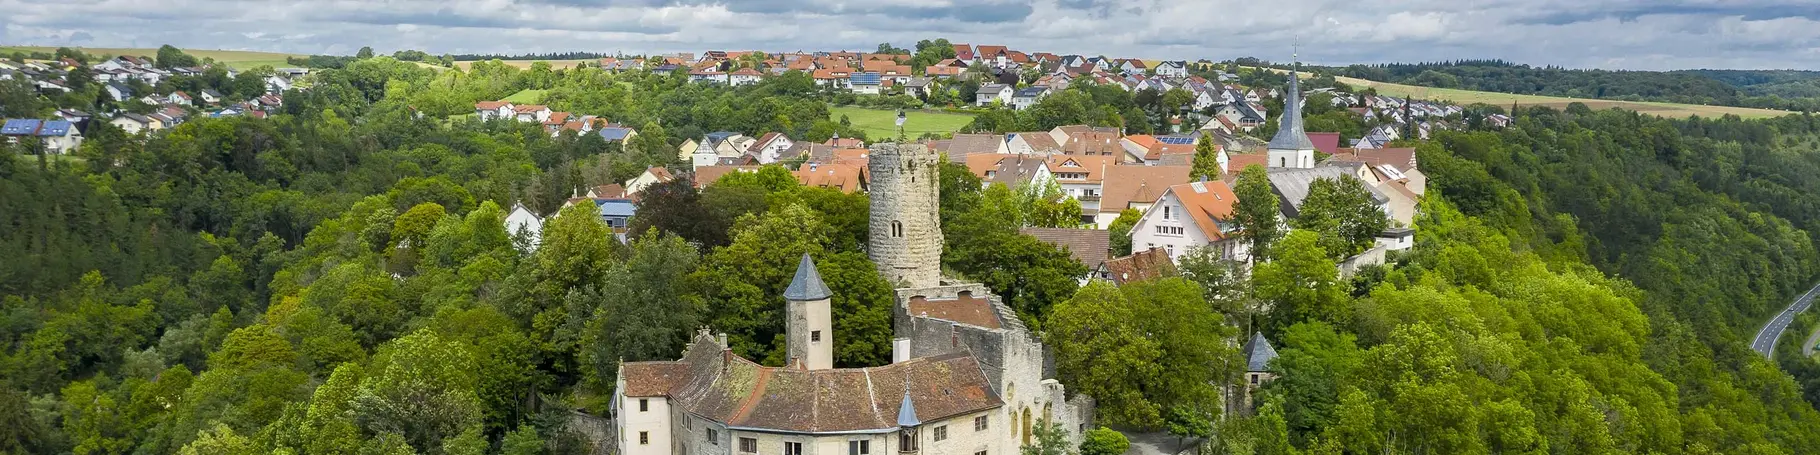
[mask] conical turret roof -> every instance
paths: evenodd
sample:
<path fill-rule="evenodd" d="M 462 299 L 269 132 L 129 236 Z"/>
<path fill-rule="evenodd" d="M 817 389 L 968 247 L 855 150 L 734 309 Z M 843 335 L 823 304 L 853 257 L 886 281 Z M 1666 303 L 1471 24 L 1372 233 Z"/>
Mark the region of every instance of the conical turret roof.
<path fill-rule="evenodd" d="M 818 300 L 830 298 L 832 293 L 823 281 L 809 254 L 805 253 L 802 257 L 799 266 L 791 283 L 784 292 L 784 296 L 787 300 L 800 301 Z"/>
<path fill-rule="evenodd" d="M 1269 362 L 1277 357 L 1277 353 L 1267 340 L 1259 333 L 1254 333 L 1253 338 L 1241 348 L 1247 360 L 1247 372 L 1260 372 L 1267 371 Z"/>
<path fill-rule="evenodd" d="M 1299 79 L 1297 71 L 1292 69 L 1287 90 L 1284 99 L 1284 110 L 1279 123 L 1279 128 L 1267 148 L 1271 150 L 1314 150 L 1315 146 L 1304 131 L 1301 112 L 1301 93 L 1299 89 Z"/>
<path fill-rule="evenodd" d="M 897 423 L 899 427 L 914 427 L 923 423 L 917 418 L 915 407 L 908 390 L 906 390 L 899 411 L 897 418 Z"/>

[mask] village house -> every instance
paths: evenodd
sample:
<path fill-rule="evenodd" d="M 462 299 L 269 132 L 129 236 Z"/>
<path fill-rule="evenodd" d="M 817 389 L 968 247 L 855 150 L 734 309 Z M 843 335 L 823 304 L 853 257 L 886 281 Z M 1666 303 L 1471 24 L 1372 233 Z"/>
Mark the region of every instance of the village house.
<path fill-rule="evenodd" d="M 625 192 L 629 196 L 638 194 L 651 185 L 672 181 L 675 177 L 665 167 L 650 167 L 638 176 L 624 183 Z"/>
<path fill-rule="evenodd" d="M 1039 131 L 1035 132 L 1019 132 L 1007 134 L 1007 153 L 1016 154 L 1039 154 L 1044 155 L 1061 153 L 1061 145 L 1047 131 Z"/>
<path fill-rule="evenodd" d="M 770 164 L 778 161 L 783 153 L 794 145 L 793 141 L 782 133 L 772 132 L 764 135 L 749 145 L 746 151 L 747 155 L 752 156 L 759 164 Z"/>
<path fill-rule="evenodd" d="M 1002 105 L 1009 104 L 1014 93 L 1012 86 L 1005 84 L 982 84 L 976 92 L 976 106 L 988 106 L 996 103 Z"/>
<path fill-rule="evenodd" d="M 952 161 L 963 162 L 968 156 L 978 154 L 1006 154 L 1010 152 L 1005 136 L 996 134 L 966 134 L 958 133 L 942 147 L 931 143 L 931 148 L 947 154 Z"/>
<path fill-rule="evenodd" d="M 1192 182 L 1168 187 L 1154 205 L 1148 208 L 1131 231 L 1133 250 L 1161 248 L 1175 261 L 1195 248 L 1209 248 L 1219 253 L 1219 258 L 1241 262 L 1249 261 L 1249 245 L 1237 235 L 1239 227 L 1231 218 L 1237 198 L 1226 183 L 1217 180 Z"/>
<path fill-rule="evenodd" d="M 521 203 L 515 203 L 512 210 L 504 220 L 507 233 L 515 238 L 523 238 L 525 242 L 521 247 L 533 252 L 540 243 L 543 218 L 531 211 Z"/>
<path fill-rule="evenodd" d="M 81 132 L 68 120 L 10 119 L 0 125 L 0 134 L 14 140 L 24 137 L 34 137 L 38 139 L 44 152 L 53 155 L 69 153 L 78 148 L 84 139 Z"/>
<path fill-rule="evenodd" d="M 1189 183 L 1191 170 L 1190 166 L 1164 166 L 1112 165 L 1105 169 L 1099 208 L 1094 215 L 1094 221 L 1100 229 L 1107 229 L 1125 209 L 1134 209 L 1142 213 L 1155 203 L 1170 186 Z"/>
<path fill-rule="evenodd" d="M 1010 100 L 1010 105 L 1013 109 L 1020 110 L 1026 109 L 1034 105 L 1050 92 L 1049 87 L 1043 86 L 1031 86 L 1024 88 L 1015 90 Z"/>
<path fill-rule="evenodd" d="M 156 131 L 164 128 L 164 125 L 159 121 L 143 115 L 131 113 L 121 113 L 109 122 L 112 125 L 121 129 L 129 134 L 136 134 L 142 132 Z"/>
<path fill-rule="evenodd" d="M 1082 223 L 1094 223 L 1102 196 L 1105 171 L 1117 161 L 1115 157 L 1095 156 L 1048 155 L 1047 160 L 1047 167 L 1054 181 L 1058 183 L 1062 191 L 1067 197 L 1077 200 L 1082 208 Z"/>
<path fill-rule="evenodd" d="M 1186 62 L 1178 60 L 1176 61 L 1165 61 L 1159 62 L 1154 71 L 1156 75 L 1164 77 L 1179 78 L 1184 78 L 1189 76 Z"/>
<path fill-rule="evenodd" d="M 1068 252 L 1073 260 L 1082 265 L 1088 272 L 1076 278 L 1081 286 L 1095 278 L 1104 278 L 1104 272 L 1111 252 L 1110 243 L 1110 231 L 1096 229 L 1027 227 L 1019 230 L 1021 234 L 1030 236 Z"/>

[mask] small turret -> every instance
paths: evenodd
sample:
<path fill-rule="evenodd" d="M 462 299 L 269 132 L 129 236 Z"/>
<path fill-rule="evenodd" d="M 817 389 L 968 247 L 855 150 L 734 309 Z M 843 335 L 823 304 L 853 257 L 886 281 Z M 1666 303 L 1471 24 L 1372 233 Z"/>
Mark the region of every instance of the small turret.
<path fill-rule="evenodd" d="M 786 337 L 788 358 L 785 364 L 810 370 L 832 369 L 831 291 L 823 281 L 810 256 L 805 253 L 802 257 L 793 279 L 783 294 L 786 301 Z"/>

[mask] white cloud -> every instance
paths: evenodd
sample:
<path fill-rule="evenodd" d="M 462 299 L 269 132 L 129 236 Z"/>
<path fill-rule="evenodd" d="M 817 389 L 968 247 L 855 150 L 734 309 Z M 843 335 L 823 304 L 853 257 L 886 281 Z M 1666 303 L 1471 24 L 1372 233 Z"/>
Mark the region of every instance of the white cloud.
<path fill-rule="evenodd" d="M 807 50 L 870 49 L 885 41 L 907 48 L 918 39 L 945 37 L 955 42 L 1008 45 L 1019 50 L 1153 58 L 1224 59 L 1246 56 L 1287 60 L 1292 42 L 1301 41 L 1303 60 L 1331 64 L 1493 58 L 1540 65 L 1644 69 L 1701 67 L 1814 68 L 1820 65 L 1820 16 L 1809 0 L 1483 0 L 1467 2 L 1452 0 L 1200 0 L 807 0 L 334 0 L 312 1 L 272 0 L 68 0 L 53 8 L 32 8 L 23 0 L 0 0 L 0 43 L 15 44 L 154 47 L 166 43 L 189 48 L 257 49 L 303 53 L 347 53 L 366 45 L 384 52 L 410 47 L 434 53 L 509 53 L 561 51 L 660 52 L 718 49 Z"/>

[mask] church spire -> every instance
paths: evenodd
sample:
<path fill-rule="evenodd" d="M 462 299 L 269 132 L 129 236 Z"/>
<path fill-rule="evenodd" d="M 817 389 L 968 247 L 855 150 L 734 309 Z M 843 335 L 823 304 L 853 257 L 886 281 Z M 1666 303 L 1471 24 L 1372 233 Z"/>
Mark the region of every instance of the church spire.
<path fill-rule="evenodd" d="M 1279 123 L 1279 127 L 1273 139 L 1269 142 L 1268 149 L 1273 150 L 1313 150 L 1315 147 L 1304 131 L 1301 113 L 1301 93 L 1299 89 L 1299 61 L 1293 67 L 1289 77 L 1288 88 L 1284 98 L 1284 110 Z M 1299 51 L 1295 59 L 1299 60 Z"/>

